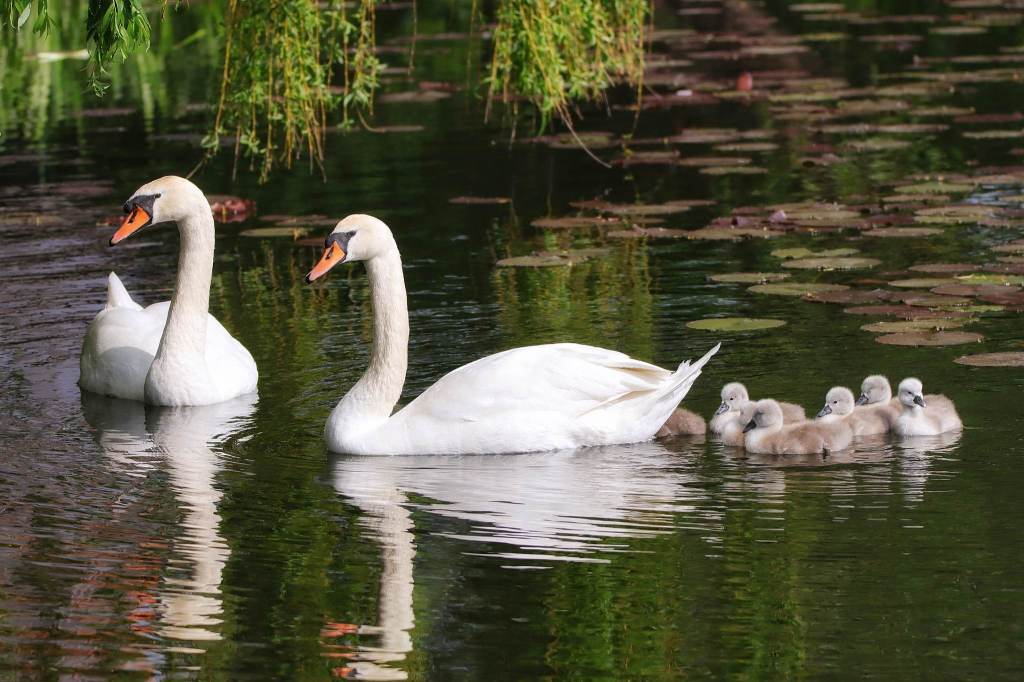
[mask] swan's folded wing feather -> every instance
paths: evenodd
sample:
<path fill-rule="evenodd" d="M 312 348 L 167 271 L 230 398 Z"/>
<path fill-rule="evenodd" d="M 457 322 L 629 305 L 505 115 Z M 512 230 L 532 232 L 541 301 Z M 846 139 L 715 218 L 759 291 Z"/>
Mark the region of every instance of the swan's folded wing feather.
<path fill-rule="evenodd" d="M 534 411 L 547 411 L 577 416 L 625 394 L 656 390 L 671 374 L 667 370 L 613 351 L 577 344 L 548 344 L 514 349 L 486 357 L 452 371 L 426 390 L 399 413 L 406 417 L 425 416 L 448 420 L 476 421 L 499 418 L 504 414 L 521 416 L 525 405 Z"/>

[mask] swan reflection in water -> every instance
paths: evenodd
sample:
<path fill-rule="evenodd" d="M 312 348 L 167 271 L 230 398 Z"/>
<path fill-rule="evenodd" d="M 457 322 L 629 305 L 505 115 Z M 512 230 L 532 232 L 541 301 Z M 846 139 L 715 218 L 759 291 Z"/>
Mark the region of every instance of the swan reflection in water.
<path fill-rule="evenodd" d="M 199 407 L 157 407 L 82 393 L 85 418 L 97 431 L 97 441 L 112 467 L 131 476 L 144 476 L 154 469 L 166 469 L 171 489 L 182 513 L 180 533 L 173 542 L 172 559 L 167 566 L 152 609 L 158 624 L 156 632 L 169 639 L 195 641 L 218 641 L 222 611 L 221 580 L 230 551 L 219 530 L 221 520 L 217 507 L 223 494 L 213 484 L 222 466 L 222 456 L 217 450 L 218 443 L 236 435 L 250 423 L 256 400 L 255 394 L 214 405 Z"/>
<path fill-rule="evenodd" d="M 703 451 L 703 447 L 686 454 L 652 443 L 519 455 L 369 457 L 333 456 L 333 482 L 338 492 L 365 513 L 361 522 L 383 551 L 378 624 L 371 626 L 328 623 L 324 630 L 325 639 L 355 632 L 374 636 L 376 647 L 360 646 L 343 656 L 350 660 L 343 672 L 362 679 L 405 679 L 405 672 L 389 665 L 402 661 L 412 649 L 414 562 L 416 547 L 411 509 L 456 521 L 464 531 L 438 534 L 467 542 L 465 554 L 493 556 L 507 568 L 544 568 L 554 561 L 607 563 L 609 553 L 630 551 L 629 541 L 674 532 L 680 513 L 687 515 L 689 523 L 706 525 L 708 535 L 720 535 L 721 511 L 701 506 L 708 496 L 685 464 L 688 455 Z M 479 552 L 472 551 L 467 543 L 481 543 Z M 328 644 L 329 652 L 343 647 Z"/>

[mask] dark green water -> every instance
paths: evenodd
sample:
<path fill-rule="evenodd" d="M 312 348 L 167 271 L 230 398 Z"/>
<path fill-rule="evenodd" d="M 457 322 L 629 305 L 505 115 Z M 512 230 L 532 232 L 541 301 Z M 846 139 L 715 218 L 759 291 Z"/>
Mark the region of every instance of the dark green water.
<path fill-rule="evenodd" d="M 205 190 L 254 198 L 261 214 L 376 214 L 392 226 L 404 257 L 412 327 L 406 402 L 446 372 L 486 354 L 523 344 L 570 340 L 612 348 L 667 366 L 725 344 L 684 404 L 708 416 L 725 381 L 743 379 L 754 393 L 796 401 L 815 413 L 830 385 L 857 386 L 865 374 L 914 375 L 955 400 L 967 427 L 961 435 L 901 442 L 881 437 L 833 458 L 756 458 L 707 440 L 679 439 L 620 447 L 516 456 L 356 458 L 327 454 L 321 438 L 325 416 L 366 367 L 371 328 L 368 289 L 360 266 L 338 269 L 317 287 L 301 283 L 320 250 L 238 233 L 261 222 L 219 225 L 211 311 L 251 350 L 261 370 L 259 397 L 201 409 L 158 409 L 82 395 L 76 385 L 81 337 L 105 297 L 105 274 L 114 269 L 141 303 L 165 300 L 173 285 L 178 239 L 172 229 L 150 231 L 113 249 L 105 245 L 113 228 L 97 224 L 151 177 L 191 170 L 208 114 L 192 104 L 210 101 L 216 80 L 215 9 L 200 4 L 158 32 L 153 51 L 116 70 L 105 116 L 90 111 L 79 62 L 28 63 L 6 56 L 5 86 L 0 184 L 0 679 L 320 679 L 350 675 L 381 679 L 1017 679 L 1024 654 L 1022 505 L 1021 369 L 968 368 L 951 361 L 964 353 L 1022 349 L 1020 314 L 988 311 L 967 328 L 985 335 L 982 344 L 929 349 L 882 345 L 840 306 L 748 293 L 745 286 L 708 283 L 709 273 L 780 269 L 772 248 L 852 246 L 884 263 L 871 272 L 794 272 L 796 281 L 892 280 L 915 262 L 992 262 L 991 245 L 1024 236 L 1021 226 L 952 225 L 929 239 L 870 239 L 845 230 L 738 242 L 607 239 L 602 231 L 543 231 L 529 225 L 537 217 L 571 214 L 570 201 L 600 197 L 624 203 L 713 198 L 717 205 L 669 217 L 666 227 L 696 228 L 739 207 L 809 200 L 867 204 L 921 172 L 974 173 L 1016 167 L 1019 140 L 966 138 L 963 130 L 1021 129 L 1021 121 L 959 125 L 928 135 L 879 134 L 911 143 L 893 151 L 849 154 L 845 136 L 818 132 L 776 102 L 731 100 L 643 112 L 635 136 L 644 139 L 709 126 L 767 130 L 778 149 L 748 154 L 767 174 L 713 177 L 683 166 L 600 167 L 579 151 L 508 142 L 502 129 L 481 126 L 481 102 L 465 92 L 432 104 L 380 104 L 376 123 L 424 125 L 423 132 L 330 134 L 325 183 L 301 167 L 262 186 L 218 160 L 194 178 Z M 765 8 L 727 4 L 722 13 L 681 16 L 659 5 L 658 26 L 775 36 L 841 31 L 847 36 L 797 55 L 699 58 L 677 37 L 657 42 L 655 53 L 691 59 L 679 86 L 730 87 L 743 69 L 779 92 L 802 76 L 842 78 L 858 89 L 913 81 L 903 71 L 919 56 L 1010 55 L 1022 36 L 1020 25 L 988 27 L 980 35 L 941 36 L 919 22 L 866 25 L 806 19 L 773 1 Z M 941 92 L 897 98 L 914 107 L 948 105 L 1007 115 L 1024 107 L 1022 79 L 990 73 Z M 462 82 L 467 64 L 479 69 L 479 45 L 458 40 L 419 43 L 416 78 Z M 569 268 L 496 269 L 496 259 L 547 248 L 608 244 L 610 254 Z M 692 331 L 685 322 L 723 314 L 785 319 L 782 329 L 738 335 Z M 465 31 L 467 17 L 447 7 L 427 7 L 419 25 L 424 32 Z M 967 198 L 1019 211 L 1019 187 L 977 188 Z M 630 133 L 632 112 L 592 113 L 583 128 Z M 878 50 L 856 36 L 888 33 L 924 36 L 908 50 Z M 935 72 L 1022 68 L 1023 62 L 984 64 L 945 61 L 921 68 Z M 828 122 L 936 122 L 900 111 Z M 447 201 L 457 195 L 508 196 L 505 206 L 460 206 Z M 408 34 L 406 12 L 381 12 L 384 36 Z M 679 145 L 685 155 L 722 156 L 709 145 Z M 804 161 L 829 152 L 839 159 L 825 166 Z M 939 4 L 919 3 L 902 11 L 944 11 Z M 391 92 L 416 87 L 396 75 Z M 972 23 L 940 17 L 936 25 Z"/>

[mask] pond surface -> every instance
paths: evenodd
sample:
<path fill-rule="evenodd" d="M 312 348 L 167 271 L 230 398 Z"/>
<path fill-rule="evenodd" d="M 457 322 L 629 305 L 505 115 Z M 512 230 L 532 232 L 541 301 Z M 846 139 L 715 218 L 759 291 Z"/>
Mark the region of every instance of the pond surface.
<path fill-rule="evenodd" d="M 82 394 L 76 385 L 84 327 L 105 301 L 105 274 L 114 269 L 142 304 L 165 300 L 173 287 L 178 237 L 173 229 L 152 230 L 110 249 L 107 219 L 143 181 L 193 168 L 217 77 L 217 51 L 202 40 L 216 13 L 200 3 L 158 34 L 152 52 L 117 69 L 108 99 L 90 104 L 78 62 L 11 63 L 9 74 L 36 84 L 22 101 L 6 93 L 0 178 L 0 677 L 23 679 L 192 678 L 213 679 L 742 679 L 833 678 L 1018 679 L 1024 646 L 1022 369 L 956 365 L 961 354 L 1024 350 L 1014 280 L 999 280 L 1006 306 L 971 298 L 952 308 L 983 341 L 948 347 L 885 345 L 861 325 L 897 318 L 845 313 L 841 304 L 749 292 L 748 285 L 708 281 L 719 272 L 788 272 L 792 283 L 841 283 L 859 290 L 906 291 L 890 281 L 952 276 L 908 270 L 913 265 L 957 262 L 989 277 L 1019 276 L 1020 250 L 991 248 L 1023 237 L 1021 12 L 914 2 L 907 18 L 738 3 L 659 5 L 646 108 L 637 120 L 623 91 L 578 126 L 608 169 L 570 145 L 508 140 L 507 130 L 482 124 L 482 102 L 465 91 L 431 103 L 380 102 L 374 124 L 424 129 L 329 135 L 325 181 L 300 166 L 261 185 L 220 158 L 194 177 L 203 189 L 255 199 L 259 215 L 326 215 L 296 221 L 316 238 L 347 213 L 370 212 L 391 224 L 404 256 L 412 326 L 407 402 L 444 373 L 483 355 L 519 345 L 570 340 L 613 348 L 668 367 L 724 342 L 684 405 L 710 416 L 724 382 L 743 379 L 755 394 L 799 402 L 814 414 L 832 384 L 856 388 L 866 374 L 914 375 L 955 400 L 966 426 L 962 434 L 901 442 L 880 437 L 828 458 L 761 458 L 697 437 L 557 453 L 500 456 L 359 458 L 329 454 L 321 441 L 324 419 L 367 364 L 372 311 L 361 265 L 338 269 L 316 287 L 301 282 L 321 250 L 286 237 L 253 238 L 242 231 L 282 223 L 281 219 L 219 224 L 211 311 L 251 350 L 261 370 L 259 395 L 208 408 L 159 409 Z M 770 227 L 769 239 L 693 240 L 638 234 L 630 221 L 569 230 L 534 227 L 539 218 L 598 214 L 569 205 L 592 198 L 620 204 L 713 200 L 641 228 Z M 479 70 L 479 43 L 421 37 L 414 77 L 389 72 L 385 92 L 411 92 L 421 80 L 464 82 L 466 65 Z M 772 250 L 852 248 L 880 264 L 852 272 L 788 269 Z M 608 249 L 570 267 L 497 267 L 501 258 L 596 246 Z M 721 315 L 779 319 L 787 325 L 755 332 L 693 331 L 685 323 Z M 455 11 L 426 9 L 421 32 L 465 31 L 469 20 Z M 981 206 L 970 218 L 914 222 L 925 206 Z M 409 35 L 407 10 L 381 12 L 384 37 Z M 758 170 L 718 175 L 738 161 L 679 162 L 676 158 L 742 157 Z M 936 228 L 924 238 L 868 234 L 872 229 Z M 499 204 L 450 204 L 456 196 L 507 197 Z M 940 191 L 919 187 L 942 176 Z"/>

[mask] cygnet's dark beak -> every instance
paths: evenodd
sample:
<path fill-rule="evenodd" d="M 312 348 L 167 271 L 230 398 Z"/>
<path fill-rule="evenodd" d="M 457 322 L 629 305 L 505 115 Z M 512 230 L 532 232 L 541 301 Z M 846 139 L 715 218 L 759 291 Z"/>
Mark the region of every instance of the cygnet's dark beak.
<path fill-rule="evenodd" d="M 862 393 L 855 401 L 855 405 L 859 406 L 862 405 L 867 404 L 869 400 L 866 394 Z"/>
<path fill-rule="evenodd" d="M 923 408 L 926 407 L 926 403 L 922 395 L 919 394 L 914 396 L 913 402 L 917 405 Z"/>
<path fill-rule="evenodd" d="M 818 412 L 817 417 L 820 418 L 832 414 L 832 408 L 827 404 Z"/>
<path fill-rule="evenodd" d="M 742 433 L 746 433 L 756 428 L 756 424 L 755 420 L 752 419 L 752 420 L 748 422 L 745 426 Z"/>
<path fill-rule="evenodd" d="M 729 410 L 729 406 L 727 402 L 723 401 L 717 409 L 715 413 L 716 416 L 723 414 Z"/>

